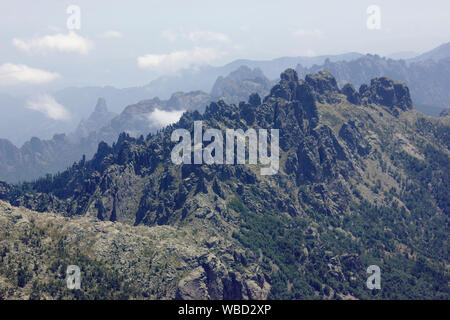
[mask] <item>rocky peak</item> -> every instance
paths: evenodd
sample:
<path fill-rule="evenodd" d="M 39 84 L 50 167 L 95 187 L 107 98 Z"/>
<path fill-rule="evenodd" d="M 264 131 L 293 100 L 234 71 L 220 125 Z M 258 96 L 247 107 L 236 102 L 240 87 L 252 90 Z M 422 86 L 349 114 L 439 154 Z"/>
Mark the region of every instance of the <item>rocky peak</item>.
<path fill-rule="evenodd" d="M 335 93 L 339 93 L 339 90 L 336 79 L 334 77 L 329 71 L 323 70 L 316 74 L 310 74 L 306 75 L 305 79 L 306 83 L 310 85 L 317 93 L 322 94 Z"/>
<path fill-rule="evenodd" d="M 286 70 L 280 75 L 281 81 L 294 82 L 298 82 L 298 76 L 297 72 L 293 69 L 290 68 Z"/>
<path fill-rule="evenodd" d="M 95 107 L 95 112 L 98 113 L 106 113 L 108 112 L 107 103 L 106 105 L 106 100 L 104 98 L 100 97 L 99 99 L 98 97 L 97 103 Z"/>
<path fill-rule="evenodd" d="M 272 96 L 289 100 L 298 100 L 302 102 L 313 100 L 323 103 L 333 103 L 337 101 L 336 94 L 340 93 L 336 80 L 328 71 L 321 71 L 316 74 L 310 74 L 306 75 L 305 80 L 299 80 L 297 72 L 293 69 L 288 69 L 280 75 L 281 80 L 278 84 L 274 86 L 271 92 Z"/>
<path fill-rule="evenodd" d="M 252 93 L 249 97 L 249 103 L 253 106 L 259 106 L 261 103 L 261 99 L 258 93 Z"/>
<path fill-rule="evenodd" d="M 280 74 L 280 82 L 273 87 L 270 92 L 270 96 L 274 98 L 280 98 L 288 100 L 292 100 L 296 99 L 296 90 L 300 84 L 297 72 L 293 69 L 288 69 Z"/>
<path fill-rule="evenodd" d="M 78 139 L 88 137 L 91 133 L 96 132 L 101 128 L 109 123 L 113 119 L 118 115 L 114 113 L 109 111 L 108 110 L 107 105 L 105 99 L 100 97 L 97 101 L 96 105 L 93 112 L 91 114 L 88 119 L 81 120 L 75 132 L 74 131 L 74 136 Z"/>
<path fill-rule="evenodd" d="M 378 78 L 371 79 L 370 85 L 361 85 L 359 92 L 362 97 L 362 101 L 364 104 L 368 104 L 372 103 L 389 107 L 391 109 L 396 108 L 404 111 L 412 109 L 413 105 L 409 90 L 409 88 L 402 82 L 394 81 L 387 77 L 382 77 Z"/>
<path fill-rule="evenodd" d="M 353 104 L 357 105 L 361 104 L 361 97 L 357 90 L 356 90 L 352 84 L 348 83 L 342 87 L 342 93 L 346 96 L 348 101 Z"/>

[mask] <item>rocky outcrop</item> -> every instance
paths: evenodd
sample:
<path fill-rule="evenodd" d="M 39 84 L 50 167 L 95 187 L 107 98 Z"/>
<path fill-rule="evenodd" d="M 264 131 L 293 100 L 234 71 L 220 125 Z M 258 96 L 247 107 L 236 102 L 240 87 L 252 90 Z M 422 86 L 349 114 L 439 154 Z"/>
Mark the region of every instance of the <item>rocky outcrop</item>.
<path fill-rule="evenodd" d="M 341 92 L 346 96 L 348 101 L 353 104 L 358 105 L 362 104 L 361 103 L 361 98 L 359 92 L 354 88 L 352 84 L 347 83 L 342 87 Z"/>
<path fill-rule="evenodd" d="M 143 100 L 135 104 L 127 106 L 120 115 L 116 115 L 108 110 L 105 99 L 99 98 L 93 112 L 88 119 L 82 120 L 74 133 L 68 134 L 58 134 L 49 140 L 34 138 L 25 143 L 23 147 L 18 148 L 6 140 L 0 140 L 0 179 L 13 183 L 37 179 L 48 174 L 53 174 L 64 170 L 84 156 L 88 159 L 92 158 L 100 142 L 104 141 L 110 144 L 116 141 L 121 133 L 125 132 L 134 137 L 145 136 L 156 132 L 169 123 L 168 119 L 176 121 L 183 111 L 193 110 L 204 112 L 206 106 L 214 99 L 222 98 L 231 103 L 238 103 L 246 101 L 250 95 L 249 102 L 244 104 L 243 117 L 250 126 L 256 118 L 255 106 L 261 106 L 261 97 L 265 97 L 270 91 L 271 83 L 262 73 L 259 69 L 251 69 L 247 67 L 241 67 L 226 77 L 219 78 L 211 94 L 200 91 L 194 91 L 186 93 L 176 92 L 167 100 L 162 100 L 158 98 Z M 311 90 L 304 88 L 306 92 L 298 92 L 304 95 L 304 103 L 310 112 L 314 112 Z"/>
<path fill-rule="evenodd" d="M 325 94 L 330 92 L 339 93 L 339 89 L 337 85 L 336 79 L 334 77 L 330 72 L 326 71 L 321 71 L 316 74 L 308 74 L 305 78 L 305 82 L 312 86 L 317 93 L 321 94 Z"/>
<path fill-rule="evenodd" d="M 368 104 L 372 103 L 389 107 L 392 111 L 396 108 L 402 111 L 409 110 L 413 108 L 412 100 L 407 86 L 403 83 L 394 81 L 386 77 L 372 79 L 369 86 L 365 85 L 361 85 L 359 92 L 362 98 L 361 100 L 364 104 Z"/>
<path fill-rule="evenodd" d="M 297 154 L 298 164 L 296 165 L 297 181 L 299 185 L 315 182 L 324 181 L 330 181 L 337 178 L 340 175 L 349 175 L 352 171 L 352 167 L 348 160 L 344 149 L 336 138 L 332 130 L 329 127 L 323 126 L 317 130 L 313 131 L 310 136 L 305 138 L 298 147 Z"/>
<path fill-rule="evenodd" d="M 200 258 L 200 266 L 193 270 L 178 283 L 176 298 L 184 300 L 204 300 L 208 299 L 219 300 L 243 300 L 241 299 L 263 300 L 267 299 L 270 289 L 270 285 L 265 279 L 263 273 L 252 273 L 244 274 L 237 272 L 227 270 L 226 265 L 211 253 Z M 233 259 L 232 260 L 240 264 L 243 262 Z M 232 258 L 230 252 L 225 255 Z"/>
<path fill-rule="evenodd" d="M 361 156 L 366 156 L 370 152 L 371 148 L 370 144 L 365 141 L 364 137 L 361 132 L 361 130 L 364 130 L 364 124 L 362 123 L 356 124 L 355 121 L 350 121 L 343 124 L 339 132 L 339 137 L 343 139 L 348 146 L 353 152 L 357 152 Z"/>
<path fill-rule="evenodd" d="M 251 105 L 256 107 L 260 105 L 261 103 L 261 98 L 259 94 L 257 93 L 252 93 L 249 97 L 249 104 L 251 104 Z"/>

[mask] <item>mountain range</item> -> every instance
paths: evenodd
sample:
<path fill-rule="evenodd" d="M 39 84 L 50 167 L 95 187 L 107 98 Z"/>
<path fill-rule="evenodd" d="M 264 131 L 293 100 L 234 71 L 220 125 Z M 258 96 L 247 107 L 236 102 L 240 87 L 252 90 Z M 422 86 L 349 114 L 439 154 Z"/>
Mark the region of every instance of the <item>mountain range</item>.
<path fill-rule="evenodd" d="M 39 96 L 28 96 L 14 95 L 4 92 L 0 94 L 0 106 L 2 110 L 2 116 L 0 120 L 0 137 L 8 140 L 18 147 L 22 145 L 32 137 L 37 137 L 41 139 L 51 139 L 56 134 L 73 132 L 81 120 L 88 118 L 99 96 L 105 98 L 111 111 L 117 113 L 122 112 L 124 107 L 149 98 L 169 99 L 174 92 L 185 91 L 183 92 L 198 91 L 211 92 L 218 77 L 225 77 L 243 65 L 253 69 L 258 68 L 272 83 L 278 81 L 278 74 L 287 68 L 294 68 L 299 65 L 303 68 L 311 68 L 308 72 L 316 72 L 319 66 L 323 67 L 325 62 L 343 64 L 365 57 L 359 53 L 347 53 L 335 55 L 325 55 L 314 57 L 285 57 L 269 60 L 259 60 L 239 59 L 220 67 L 210 66 L 198 66 L 181 70 L 176 73 L 162 76 L 146 84 L 127 88 L 116 88 L 111 86 L 69 87 L 45 95 L 51 102 L 41 100 Z M 362 66 L 369 68 L 362 82 L 368 81 L 373 77 L 382 75 L 381 70 L 392 77 L 406 81 L 411 87 L 413 94 L 413 99 L 419 99 L 416 104 L 418 109 L 428 115 L 437 116 L 442 109 L 448 106 L 447 90 L 432 90 L 433 86 L 442 87 L 442 75 L 440 60 L 450 57 L 447 43 L 421 55 L 409 53 L 400 53 L 388 55 L 398 63 L 372 62 L 368 65 L 362 62 Z M 67 115 L 63 120 L 45 113 L 45 108 L 35 108 L 43 103 L 47 103 L 46 108 L 55 108 L 55 104 L 59 104 L 58 108 L 64 108 Z M 401 61 L 407 64 L 415 62 L 422 65 L 413 72 L 406 70 Z M 361 83 L 351 80 L 346 76 L 336 73 L 338 80 L 350 81 L 356 85 Z M 418 79 L 417 72 L 426 71 L 428 83 L 423 79 Z M 353 70 L 350 74 L 360 77 L 357 70 Z M 429 70 L 424 61 L 431 60 Z M 297 69 L 304 76 L 304 70 Z M 436 69 L 438 77 L 433 76 Z M 347 67 L 345 68 L 352 70 L 354 66 Z M 423 90 L 421 84 L 425 84 Z"/>
<path fill-rule="evenodd" d="M 264 75 L 264 71 L 274 78 L 274 73 L 281 68 L 299 62 L 296 68 L 301 77 L 323 70 L 328 70 L 335 76 L 341 89 L 348 81 L 358 86 L 375 77 L 386 76 L 404 81 L 411 90 L 411 95 L 417 110 L 436 117 L 450 104 L 449 84 L 450 60 L 449 45 L 445 44 L 437 48 L 414 58 L 406 60 L 395 60 L 372 55 L 349 54 L 334 56 L 324 56 L 313 58 L 283 58 L 267 61 L 239 60 L 220 68 L 207 67 L 199 70 L 184 70 L 175 77 L 167 77 L 157 80 L 146 86 L 119 90 L 111 87 L 101 89 L 91 88 L 65 89 L 55 96 L 66 104 L 77 103 L 71 108 L 86 109 L 86 101 L 96 99 L 98 94 L 106 94 L 108 101 L 114 105 L 113 110 L 120 110 L 119 106 L 137 97 L 142 98 L 162 91 L 162 87 L 169 88 L 180 87 L 186 89 L 203 87 L 211 90 L 209 95 L 198 90 L 189 93 L 190 98 L 179 92 L 167 100 L 153 99 L 145 99 L 124 109 L 116 119 L 108 117 L 98 122 L 91 122 L 91 128 L 82 128 L 85 120 L 75 130 L 75 134 L 60 135 L 54 132 L 61 132 L 58 122 L 49 122 L 43 117 L 41 124 L 47 134 L 54 128 L 53 138 L 45 140 L 35 138 L 25 143 L 23 147 L 17 148 L 9 141 L 0 139 L 0 178 L 12 182 L 34 179 L 47 173 L 55 173 L 62 170 L 85 155 L 90 160 L 98 143 L 103 140 L 109 143 L 115 141 L 121 132 L 127 132 L 134 136 L 145 135 L 154 132 L 180 115 L 182 111 L 197 109 L 201 111 L 208 102 L 219 99 L 236 104 L 245 100 L 253 91 L 263 97 L 268 94 L 270 87 L 277 81 L 272 81 Z M 241 63 L 242 65 L 225 76 L 220 75 Z M 38 113 L 29 109 L 23 114 L 24 118 L 34 117 L 26 112 Z M 101 114 L 90 116 L 100 119 Z M 15 120 L 11 120 L 8 125 L 14 125 Z M 163 116 L 169 120 L 160 121 Z M 246 64 L 256 68 L 251 69 Z"/>
<path fill-rule="evenodd" d="M 410 89 L 412 98 L 418 110 L 426 114 L 434 116 L 438 116 L 441 111 L 450 105 L 450 76 L 450 58 L 447 54 L 445 58 L 437 59 L 443 56 L 439 50 L 435 55 L 430 54 L 423 57 L 427 60 L 417 60 L 411 61 L 387 59 L 376 55 L 367 55 L 351 61 L 343 61 L 333 62 L 326 60 L 324 64 L 306 68 L 300 65 L 296 67 L 297 72 L 303 76 L 310 73 L 314 73 L 320 70 L 328 70 L 335 76 L 340 86 L 342 86 L 346 83 L 351 83 L 358 86 L 369 81 L 375 77 L 386 76 L 404 81 Z"/>
<path fill-rule="evenodd" d="M 229 103 L 238 103 L 246 98 L 252 93 L 257 93 L 264 96 L 270 91 L 271 83 L 260 70 L 242 66 L 227 76 L 218 78 L 210 95 L 201 91 L 194 91 L 186 93 L 176 92 L 167 101 L 156 98 L 143 100 L 139 102 L 128 106 L 119 115 L 109 111 L 105 98 L 99 98 L 93 113 L 85 120 L 81 121 L 75 131 L 69 134 L 55 134 L 52 139 L 44 140 L 34 137 L 20 148 L 15 147 L 11 142 L 5 139 L 0 139 L 0 178 L 9 182 L 28 181 L 38 178 L 47 174 L 53 174 L 65 169 L 83 157 L 90 159 L 94 154 L 98 145 L 102 141 L 110 144 L 117 140 L 120 133 L 125 132 L 135 137 L 155 132 L 164 126 L 177 121 L 183 112 L 189 110 L 196 110 L 203 112 L 207 104 L 211 101 L 221 99 Z"/>
<path fill-rule="evenodd" d="M 197 107 L 184 113 L 179 121 L 145 137 L 133 137 L 123 132 L 111 146 L 101 141 L 92 160 L 82 159 L 65 171 L 30 182 L 14 185 L 0 182 L 0 260 L 0 298 L 60 299 L 64 298 L 233 299 L 449 299 L 448 248 L 450 145 L 450 118 L 444 114 L 441 118 L 428 117 L 415 110 L 409 89 L 404 83 L 385 77 L 374 78 L 357 89 L 349 83 L 340 88 L 332 73 L 323 71 L 300 78 L 295 70 L 287 68 L 265 98 L 254 94 L 248 102 L 229 104 L 222 100 L 210 102 L 202 114 Z M 170 139 L 175 129 L 186 129 L 193 135 L 195 121 L 202 121 L 204 128 L 279 129 L 280 167 L 276 175 L 260 175 L 260 164 L 172 164 L 171 153 L 176 143 Z M 65 288 L 63 275 L 68 264 L 76 264 L 83 269 L 83 290 L 71 291 Z M 382 290 L 369 290 L 366 286 L 368 265 L 381 267 Z"/>

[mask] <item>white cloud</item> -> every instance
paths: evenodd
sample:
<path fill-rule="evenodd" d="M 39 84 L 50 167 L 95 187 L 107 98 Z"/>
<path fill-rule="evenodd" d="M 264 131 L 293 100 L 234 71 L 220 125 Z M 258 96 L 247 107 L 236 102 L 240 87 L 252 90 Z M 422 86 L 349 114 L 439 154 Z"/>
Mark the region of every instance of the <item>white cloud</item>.
<path fill-rule="evenodd" d="M 69 120 L 71 117 L 70 112 L 62 105 L 57 102 L 53 97 L 47 94 L 41 94 L 27 101 L 26 108 L 37 111 L 42 113 L 49 118 L 56 120 L 64 120 L 62 121 Z"/>
<path fill-rule="evenodd" d="M 53 35 L 47 35 L 43 37 L 29 40 L 14 38 L 13 41 L 14 46 L 23 51 L 30 53 L 39 53 L 54 52 L 71 53 L 88 54 L 93 46 L 92 42 L 88 39 L 81 36 L 72 31 L 67 34 L 60 33 Z"/>
<path fill-rule="evenodd" d="M 187 32 L 180 30 L 181 31 L 176 31 L 168 29 L 163 31 L 162 34 L 163 37 L 171 42 L 174 42 L 178 40 L 187 40 L 191 41 L 195 43 L 204 42 L 215 42 L 227 44 L 225 43 L 231 43 L 231 40 L 227 34 L 210 31 L 195 31 Z"/>
<path fill-rule="evenodd" d="M 39 69 L 32 68 L 22 64 L 5 63 L 5 64 L 0 65 L 0 85 L 6 85 L 29 84 L 38 84 L 47 83 L 52 81 L 60 77 L 58 73 L 54 73 Z"/>
<path fill-rule="evenodd" d="M 148 114 L 147 118 L 152 126 L 163 127 L 174 123 L 178 121 L 181 117 L 185 110 L 173 111 L 166 111 L 155 108 L 155 110 Z"/>
<path fill-rule="evenodd" d="M 295 37 L 315 37 L 320 38 L 323 36 L 323 32 L 321 30 L 317 29 L 310 30 L 304 29 L 297 29 L 292 32 L 292 35 Z"/>
<path fill-rule="evenodd" d="M 138 65 L 140 68 L 147 69 L 157 72 L 174 72 L 180 69 L 188 67 L 192 65 L 201 65 L 210 63 L 222 56 L 222 53 L 213 48 L 205 48 L 197 47 L 191 50 L 176 51 L 166 54 L 149 54 L 138 57 Z"/>
<path fill-rule="evenodd" d="M 118 38 L 122 38 L 123 36 L 123 34 L 121 32 L 113 30 L 111 30 L 104 32 L 101 36 L 101 37 L 109 39 Z"/>

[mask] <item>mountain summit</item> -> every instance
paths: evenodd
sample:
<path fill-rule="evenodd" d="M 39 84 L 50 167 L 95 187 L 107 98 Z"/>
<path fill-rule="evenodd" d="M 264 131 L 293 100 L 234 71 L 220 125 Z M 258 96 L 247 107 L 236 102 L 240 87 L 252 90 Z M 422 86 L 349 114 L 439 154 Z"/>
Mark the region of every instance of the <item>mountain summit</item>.
<path fill-rule="evenodd" d="M 111 120 L 115 118 L 118 114 L 109 111 L 106 102 L 105 98 L 99 98 L 97 102 L 94 110 L 88 119 L 81 121 L 75 132 L 75 136 L 79 139 L 88 137 L 92 133 L 97 131 L 101 128 L 109 124 Z"/>
<path fill-rule="evenodd" d="M 95 112 L 98 113 L 104 113 L 108 112 L 107 103 L 106 105 L 106 100 L 103 98 L 99 98 L 95 107 Z"/>

